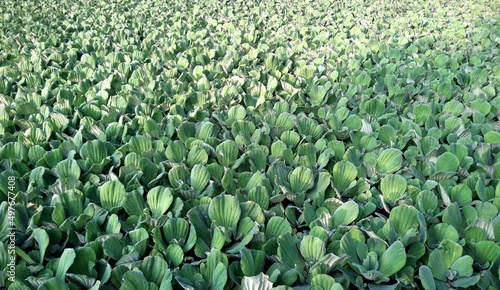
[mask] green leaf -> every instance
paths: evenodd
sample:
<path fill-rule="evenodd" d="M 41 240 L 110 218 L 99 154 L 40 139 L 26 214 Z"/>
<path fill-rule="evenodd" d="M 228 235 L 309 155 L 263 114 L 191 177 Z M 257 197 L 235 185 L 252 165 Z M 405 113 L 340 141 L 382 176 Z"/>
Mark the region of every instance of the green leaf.
<path fill-rule="evenodd" d="M 324 274 L 317 274 L 316 276 L 315 274 L 311 281 L 311 286 L 314 287 L 322 287 L 318 289 L 325 289 L 323 290 L 330 289 L 328 290 L 335 289 L 342 289 L 341 285 L 338 283 L 336 283 L 335 279 L 328 275 Z M 337 287 L 341 286 L 340 287 L 340 288 Z"/>
<path fill-rule="evenodd" d="M 126 197 L 126 193 L 124 185 L 120 181 L 112 180 L 114 181 L 109 181 L 105 183 L 99 187 L 100 197 L 101 203 L 104 209 L 109 210 L 122 206 L 124 201 Z"/>
<path fill-rule="evenodd" d="M 56 167 L 57 163 L 61 162 L 63 158 L 62 153 L 60 150 L 56 149 L 56 150 L 49 151 L 44 154 L 43 161 L 51 167 Z M 99 171 L 107 161 L 106 158 L 103 159 L 98 162 L 92 162 L 90 158 L 89 160 L 87 157 L 83 163 L 84 167 L 81 167 L 86 171 L 90 170 L 91 166 L 90 163 L 94 164 L 94 169 L 97 169 L 94 171 Z M 83 159 L 82 150 L 83 152 L 83 146 L 82 149 L 80 153 Z M 91 144 L 90 141 L 89 143 L 85 143 L 87 144 Z"/>
<path fill-rule="evenodd" d="M 185 143 L 188 138 L 195 137 L 196 133 L 196 128 L 195 123 L 185 121 L 178 126 L 177 131 L 177 135 L 181 141 Z"/>
<path fill-rule="evenodd" d="M 162 227 L 157 227 L 152 230 L 153 234 L 153 239 L 162 251 L 166 251 L 167 246 L 171 244 L 178 244 L 186 250 L 189 250 L 194 245 L 192 239 L 196 237 L 196 233 L 193 228 L 189 226 L 189 222 L 182 218 L 172 218 L 168 219 Z"/>
<path fill-rule="evenodd" d="M 127 131 L 127 128 L 122 124 L 114 122 L 109 125 L 105 130 L 106 139 L 109 141 L 115 141 L 115 142 L 122 139 L 124 135 Z"/>
<path fill-rule="evenodd" d="M 356 220 L 359 214 L 359 208 L 358 204 L 354 201 L 352 200 L 347 201 L 349 202 L 344 203 L 339 207 L 336 209 L 332 217 L 334 228 L 336 228 L 341 225 L 345 226 L 350 224 Z"/>
<path fill-rule="evenodd" d="M 137 191 L 135 190 L 126 194 L 126 198 L 123 204 L 124 210 L 131 216 L 135 215 L 138 216 L 142 214 L 143 210 L 146 206 L 144 202 L 143 196 Z"/>
<path fill-rule="evenodd" d="M 154 290 L 150 288 L 150 284 L 146 279 L 142 272 L 136 271 L 129 271 L 124 274 L 122 278 L 123 284 L 121 284 L 120 290 L 130 290 L 145 289 Z"/>
<path fill-rule="evenodd" d="M 447 63 L 448 63 L 449 59 L 449 57 L 448 56 L 444 54 L 439 54 L 434 60 L 434 65 L 438 68 L 445 68 Z"/>
<path fill-rule="evenodd" d="M 407 181 L 403 176 L 399 175 L 390 174 L 383 177 L 381 181 L 380 188 L 385 200 L 393 204 L 399 199 L 404 196 L 407 189 Z"/>
<path fill-rule="evenodd" d="M 417 229 L 419 225 L 419 221 L 418 217 L 419 213 L 417 209 L 412 206 L 410 206 L 403 204 L 392 209 L 390 214 L 389 223 L 393 225 L 396 232 L 397 238 L 402 238 L 406 236 L 410 232 Z"/>
<path fill-rule="evenodd" d="M 252 161 L 255 166 L 255 168 L 251 170 L 253 171 L 257 171 L 262 170 L 263 172 L 266 168 L 266 159 L 269 153 L 259 148 L 258 149 L 254 149 L 248 152 L 247 153 L 248 158 Z"/>
<path fill-rule="evenodd" d="M 227 193 L 234 194 L 236 193 L 236 185 L 237 185 L 234 180 L 234 170 L 230 169 L 228 170 L 227 170 L 222 178 L 221 183 L 223 188 Z"/>
<path fill-rule="evenodd" d="M 429 190 L 424 190 L 419 193 L 417 197 L 419 210 L 423 212 L 423 213 L 430 214 L 434 213 L 438 205 L 438 199 L 436 195 L 432 192 Z"/>
<path fill-rule="evenodd" d="M 173 276 L 172 275 L 172 271 L 169 269 L 167 269 L 165 274 L 162 279 L 162 281 L 160 285 L 159 290 L 173 290 L 172 284 L 173 286 L 172 280 Z"/>
<path fill-rule="evenodd" d="M 0 158 L 3 159 L 14 158 L 12 157 L 18 158 L 24 161 L 27 159 L 28 155 L 28 148 L 24 145 L 22 143 L 16 142 L 12 142 L 4 145 L 0 148 Z"/>
<path fill-rule="evenodd" d="M 416 123 L 421 124 L 425 123 L 425 122 L 429 117 L 432 113 L 432 107 L 427 104 L 417 104 L 417 105 L 413 107 L 413 114 L 414 114 L 416 118 L 415 119 Z"/>
<path fill-rule="evenodd" d="M 476 99 L 470 103 L 470 107 L 478 111 L 481 115 L 486 116 L 491 110 L 491 105 L 487 102 L 484 100 L 479 98 L 477 99 Z"/>
<path fill-rule="evenodd" d="M 50 240 L 49 236 L 46 231 L 40 228 L 37 228 L 33 230 L 33 237 L 37 243 L 38 245 L 38 250 L 40 254 L 39 263 L 43 263 L 46 250 L 49 244 Z"/>
<path fill-rule="evenodd" d="M 117 234 L 120 232 L 121 226 L 120 222 L 118 220 L 118 216 L 115 214 L 111 214 L 108 218 L 108 220 L 106 224 L 106 233 L 111 234 Z"/>
<path fill-rule="evenodd" d="M 500 132 L 493 131 L 489 131 L 484 134 L 484 142 L 487 143 L 500 143 Z"/>
<path fill-rule="evenodd" d="M 315 67 L 311 65 L 306 65 L 300 69 L 299 74 L 302 78 L 306 79 L 306 81 L 310 82 L 314 76 L 314 75 L 316 71 L 316 67 Z"/>
<path fill-rule="evenodd" d="M 280 261 L 282 263 L 286 266 L 291 269 L 295 267 L 300 270 L 304 268 L 305 264 L 304 260 L 300 254 L 297 248 L 297 243 L 296 238 L 289 233 L 281 235 L 278 239 L 278 249 L 277 253 Z"/>
<path fill-rule="evenodd" d="M 183 57 L 182 57 L 178 59 L 177 64 L 177 68 L 181 71 L 183 71 L 189 67 L 189 63 L 188 59 L 187 59 Z"/>
<path fill-rule="evenodd" d="M 164 214 L 173 202 L 173 196 L 171 191 L 169 188 L 158 186 L 149 191 L 146 198 L 152 213 L 152 218 L 157 219 Z"/>
<path fill-rule="evenodd" d="M 133 152 L 137 154 L 141 155 L 145 152 L 147 152 L 152 149 L 152 143 L 151 139 L 141 135 L 139 135 L 131 138 L 129 144 L 129 148 L 130 152 Z"/>
<path fill-rule="evenodd" d="M 258 250 L 250 250 L 246 248 L 242 248 L 240 251 L 241 257 L 241 270 L 245 276 L 254 276 L 264 271 L 264 267 L 266 259 L 266 253 L 262 251 Z"/>
<path fill-rule="evenodd" d="M 308 235 L 303 238 L 300 244 L 300 254 L 304 257 L 305 261 L 311 265 L 315 263 L 322 257 L 325 255 L 326 250 L 324 242 L 319 238 Z"/>
<path fill-rule="evenodd" d="M 72 159 L 68 159 L 60 162 L 56 165 L 56 171 L 59 176 L 60 179 L 70 178 L 71 177 L 77 179 L 80 177 L 81 170 L 76 161 Z"/>
<path fill-rule="evenodd" d="M 223 270 L 226 271 L 228 263 L 228 257 L 223 253 L 218 250 L 211 249 L 213 250 L 208 253 L 207 262 L 200 265 L 200 272 L 206 282 L 210 285 L 214 286 L 215 282 L 216 282 L 214 273 L 216 272 L 216 268 L 219 266 L 219 262 L 223 264 Z"/>
<path fill-rule="evenodd" d="M 278 216 L 275 216 L 270 218 L 266 225 L 266 229 L 265 232 L 266 239 L 269 239 L 275 237 L 277 238 L 283 234 L 289 233 L 290 234 L 292 233 L 292 229 L 289 223 L 286 219 L 283 218 Z"/>
<path fill-rule="evenodd" d="M 142 176 L 141 181 L 148 185 L 154 185 L 152 184 L 151 184 L 158 176 L 159 169 L 157 165 L 148 158 L 144 157 L 140 159 L 139 164 L 139 168 L 142 173 L 143 173 Z"/>
<path fill-rule="evenodd" d="M 353 185 L 353 182 L 357 176 L 358 172 L 356 167 L 352 162 L 342 160 L 334 165 L 332 174 L 333 184 L 338 189 L 343 192 L 344 191 Z"/>
<path fill-rule="evenodd" d="M 460 209 L 457 203 L 452 203 L 449 207 L 444 210 L 442 221 L 446 223 L 451 225 L 456 229 L 459 234 L 460 238 L 465 236 L 465 231 L 466 223 L 461 213 L 460 214 Z"/>
<path fill-rule="evenodd" d="M 340 253 L 346 254 L 349 256 L 349 260 L 351 264 L 356 263 L 358 264 L 361 263 L 360 259 L 358 256 L 357 252 L 357 248 L 361 248 L 364 244 L 364 248 L 366 249 L 366 246 L 365 241 L 363 236 L 361 241 L 357 239 L 359 237 L 355 235 L 356 231 L 357 230 L 352 230 L 347 233 L 343 235 L 340 241 Z"/>
<path fill-rule="evenodd" d="M 307 167 L 314 167 L 317 162 L 317 151 L 314 145 L 310 143 L 306 143 L 299 145 L 297 148 L 297 153 L 296 155 L 300 157 L 298 165 L 301 165 Z"/>
<path fill-rule="evenodd" d="M 61 256 L 58 261 L 57 270 L 55 276 L 56 278 L 64 280 L 65 279 L 65 275 L 67 271 L 73 263 L 75 259 L 76 255 L 74 250 L 71 248 L 67 248 L 66 250 L 65 248 Z"/>
<path fill-rule="evenodd" d="M 143 228 L 140 228 L 130 231 L 128 234 L 131 240 L 132 244 L 135 244 L 140 242 L 145 239 L 149 239 L 149 235 L 148 231 Z"/>
<path fill-rule="evenodd" d="M 459 167 L 460 163 L 459 159 L 452 153 L 448 152 L 445 152 L 437 158 L 436 163 L 436 168 L 438 171 L 447 172 L 457 172 Z"/>
<path fill-rule="evenodd" d="M 299 166 L 292 171 L 289 176 L 290 184 L 293 193 L 298 194 L 306 191 L 310 189 L 314 186 L 314 181 L 313 174 L 312 170 L 308 168 L 303 166 Z"/>
<path fill-rule="evenodd" d="M 267 190 L 264 186 L 257 186 L 253 188 L 248 192 L 248 194 L 249 200 L 253 201 L 260 205 L 261 209 L 268 209 L 269 205 L 269 194 Z"/>
<path fill-rule="evenodd" d="M 443 240 L 440 244 L 438 248 L 442 254 L 442 257 L 446 267 L 446 269 L 449 269 L 453 263 L 454 262 L 459 258 L 463 255 L 462 254 L 463 250 L 461 245 L 455 242 L 448 240 Z"/>
<path fill-rule="evenodd" d="M 456 100 L 449 100 L 443 107 L 443 112 L 449 113 L 455 116 L 459 116 L 464 110 L 465 107 L 464 104 Z"/>
<path fill-rule="evenodd" d="M 274 126 L 284 128 L 284 130 L 292 130 L 295 126 L 295 122 L 294 115 L 291 114 L 287 112 L 289 110 L 287 109 L 286 111 L 279 113 Z"/>
<path fill-rule="evenodd" d="M 474 250 L 473 255 L 475 261 L 484 267 L 485 266 L 487 267 L 493 263 L 497 259 L 500 254 L 500 245 L 499 245 L 493 241 L 479 241 L 473 246 Z"/>
<path fill-rule="evenodd" d="M 424 156 L 429 156 L 433 154 L 434 154 L 434 152 L 438 150 L 440 146 L 439 142 L 435 137 L 431 136 L 425 136 L 418 144 L 417 142 L 417 147 L 419 144 L 421 152 Z"/>
<path fill-rule="evenodd" d="M 378 136 L 379 140 L 383 142 L 385 144 L 392 147 L 396 142 L 396 130 L 390 125 L 384 125 L 379 128 L 378 132 Z"/>
<path fill-rule="evenodd" d="M 104 168 L 104 166 L 110 162 L 110 157 L 114 148 L 111 144 L 103 142 L 99 140 L 93 140 L 86 143 L 81 147 L 80 151 L 80 155 L 84 162 L 81 166 L 84 171 L 88 171 L 89 170 L 93 173 L 100 173 Z M 52 151 L 47 153 L 53 152 L 55 155 L 58 151 Z"/>
<path fill-rule="evenodd" d="M 208 155 L 204 148 L 200 146 L 196 145 L 191 148 L 191 149 L 188 154 L 187 161 L 188 166 L 192 168 L 194 165 L 201 164 L 206 164 L 208 160 Z"/>
<path fill-rule="evenodd" d="M 179 163 L 183 161 L 185 157 L 186 151 L 186 149 L 183 142 L 179 140 L 175 140 L 168 145 L 166 149 L 165 154 L 168 160 L 177 163 Z"/>
<path fill-rule="evenodd" d="M 327 100 L 324 100 L 325 96 L 326 96 L 327 90 L 324 86 L 312 86 L 312 87 L 309 92 L 309 94 L 311 98 L 311 104 L 314 106 L 320 106 L 324 104 Z"/>
<path fill-rule="evenodd" d="M 383 174 L 388 174 L 393 173 L 400 169 L 402 165 L 403 161 L 402 156 L 402 152 L 397 149 L 391 148 L 383 151 L 379 156 L 376 161 L 376 167 L 377 171 Z"/>
<path fill-rule="evenodd" d="M 457 275 L 456 277 L 468 277 L 472 275 L 473 273 L 473 266 L 472 268 L 473 261 L 472 257 L 471 257 L 467 255 L 459 258 L 454 262 L 453 263 L 450 268 L 451 271 L 456 271 Z"/>
<path fill-rule="evenodd" d="M 97 261 L 96 254 L 93 248 L 86 246 L 84 247 L 80 247 L 75 249 L 76 256 L 73 263 L 69 269 L 70 273 L 82 274 L 87 276 L 91 276 L 93 272 L 93 268 Z"/>
<path fill-rule="evenodd" d="M 459 206 L 463 206 L 469 204 L 472 200 L 472 192 L 470 188 L 465 184 L 460 184 L 458 185 L 453 187 L 450 194 L 450 198 L 451 202 L 456 202 Z"/>
<path fill-rule="evenodd" d="M 459 278 L 454 281 L 451 282 L 451 285 L 458 288 L 469 288 L 477 284 L 481 278 L 481 275 L 473 275 L 475 276 L 465 277 Z"/>
<path fill-rule="evenodd" d="M 244 185 L 244 188 L 248 191 L 259 186 L 263 186 L 263 179 L 265 175 L 265 174 L 259 171 L 256 172 L 248 179 L 246 184 L 245 185 L 243 179 L 241 179 L 242 181 L 241 180 L 242 188 Z M 238 176 L 243 177 L 243 173 Z"/>
<path fill-rule="evenodd" d="M 195 278 L 201 282 L 204 282 L 204 289 L 208 289 L 208 288 L 205 281 L 200 277 L 200 273 L 191 265 L 187 264 L 189 265 L 185 265 L 175 274 L 176 282 L 184 289 L 189 290 L 193 290 L 195 289 L 193 284 L 196 283 L 193 281 Z"/>
<path fill-rule="evenodd" d="M 237 105 L 230 108 L 229 107 L 228 113 L 228 117 L 235 120 L 241 120 L 245 119 L 246 115 L 246 112 L 245 107 L 244 107 L 240 105 Z"/>
<path fill-rule="evenodd" d="M 296 146 L 300 141 L 300 136 L 297 132 L 293 131 L 285 131 L 281 134 L 280 139 L 287 146 L 292 148 Z M 272 144 L 276 144 L 275 146 L 281 145 L 281 143 L 277 142 L 276 142 Z M 273 155 L 279 156 L 282 154 L 275 154 Z M 279 149 L 274 149 L 277 150 Z"/>
<path fill-rule="evenodd" d="M 10 290 L 30 290 L 30 288 L 23 283 L 19 282 L 14 282 L 7 288 Z M 69 289 L 69 287 L 65 284 L 63 283 L 59 285 L 56 285 L 57 288 L 54 287 L 54 289 L 58 290 L 59 289 Z M 41 289 L 46 290 L 48 289 L 47 287 L 43 288 L 43 285 L 36 289 Z M 56 278 L 51 278 L 54 279 Z M 49 282 L 48 280 L 47 282 Z M 46 283 L 45 285 L 47 285 Z M 52 285 L 51 287 L 53 287 Z M 63 288 L 60 288 L 61 287 Z"/>
<path fill-rule="evenodd" d="M 277 57 L 274 53 L 269 53 L 266 59 L 265 60 L 265 64 L 266 68 L 270 69 L 275 69 L 278 65 L 279 61 Z"/>
<path fill-rule="evenodd" d="M 103 243 L 103 253 L 107 256 L 114 260 L 119 261 L 123 256 L 123 245 L 121 244 L 119 239 L 115 237 L 111 237 L 106 239 Z"/>
<path fill-rule="evenodd" d="M 144 275 L 144 276 L 147 281 L 154 283 L 159 286 L 168 268 L 167 262 L 163 258 L 159 256 L 147 256 L 137 267 Z"/>
<path fill-rule="evenodd" d="M 481 202 L 477 201 L 476 208 L 476 209 L 478 213 L 478 218 L 482 219 L 486 219 L 493 218 L 497 217 L 499 211 L 495 205 L 489 202 Z"/>
<path fill-rule="evenodd" d="M 238 146 L 234 141 L 230 140 L 226 140 L 220 144 L 216 147 L 217 158 L 220 164 L 228 169 L 237 158 L 239 153 Z"/>
<path fill-rule="evenodd" d="M 224 245 L 226 241 L 226 233 L 223 227 L 216 227 L 213 231 L 213 233 L 210 245 L 212 249 L 214 249 L 221 250 Z"/>
<path fill-rule="evenodd" d="M 459 235 L 456 229 L 451 225 L 444 223 L 439 223 L 439 224 L 431 226 L 429 229 L 427 242 L 431 247 L 435 247 L 439 245 L 443 240 L 447 239 L 456 242 L 458 242 L 459 238 Z"/>
<path fill-rule="evenodd" d="M 59 195 L 58 199 L 64 207 L 66 211 L 66 213 L 70 216 L 79 216 L 81 215 L 83 211 L 83 207 L 84 197 L 83 193 L 76 189 L 71 189 L 73 190 L 68 190 L 64 192 Z"/>
<path fill-rule="evenodd" d="M 403 244 L 399 241 L 396 241 L 383 253 L 379 260 L 379 266 L 378 271 L 380 271 L 384 276 L 388 277 L 396 273 L 403 268 L 406 263 L 406 258 L 407 258 Z"/>
<path fill-rule="evenodd" d="M 363 71 L 356 77 L 355 82 L 357 85 L 364 86 L 366 87 L 370 85 L 371 80 L 370 75 L 365 71 Z"/>
<path fill-rule="evenodd" d="M 191 185 L 197 193 L 202 193 L 203 191 L 207 186 L 210 180 L 210 173 L 206 166 L 199 164 L 194 165 L 194 166 L 191 171 L 190 182 Z"/>
<path fill-rule="evenodd" d="M 53 278 L 46 280 L 48 281 L 43 282 L 43 284 L 38 287 L 37 290 L 69 290 L 70 288 L 64 281 L 63 279 L 59 278 L 55 277 L 57 278 Z M 12 286 L 8 288 L 10 289 L 13 288 Z"/>
<path fill-rule="evenodd" d="M 231 229 L 236 232 L 237 225 L 240 219 L 241 211 L 238 200 L 235 196 L 229 195 L 220 195 L 212 199 L 208 208 L 208 215 L 210 219 L 214 221 L 217 226 L 221 226 L 227 229 Z"/>
<path fill-rule="evenodd" d="M 168 177 L 169 181 L 173 187 L 177 189 L 178 188 L 182 185 L 186 184 L 189 177 L 189 172 L 184 165 L 177 165 L 170 169 L 168 173 Z"/>
<path fill-rule="evenodd" d="M 434 290 L 437 288 L 436 287 L 432 273 L 429 267 L 424 265 L 419 268 L 419 275 L 422 285 L 423 286 L 425 290 Z"/>
<path fill-rule="evenodd" d="M 212 275 L 212 284 L 211 289 L 214 290 L 223 290 L 225 285 L 226 285 L 227 279 L 227 270 L 225 265 L 221 262 L 219 262 L 216 267 Z"/>

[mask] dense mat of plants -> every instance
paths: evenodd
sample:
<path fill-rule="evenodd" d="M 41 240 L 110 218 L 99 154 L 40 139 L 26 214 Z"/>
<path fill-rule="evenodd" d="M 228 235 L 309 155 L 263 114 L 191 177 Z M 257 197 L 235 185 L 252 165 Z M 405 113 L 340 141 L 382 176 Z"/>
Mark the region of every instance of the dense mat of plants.
<path fill-rule="evenodd" d="M 181 0 L 162 1 L 3 1 L 0 5 L 0 266 L 0 288 L 57 290 L 66 289 L 315 289 L 500 289 L 500 113 L 499 4 L 495 1 L 332 1 L 325 0 L 243 1 Z M 15 283 L 9 277 L 9 234 L 15 233 Z M 10 229 L 7 216 L 15 210 L 15 230 Z"/>

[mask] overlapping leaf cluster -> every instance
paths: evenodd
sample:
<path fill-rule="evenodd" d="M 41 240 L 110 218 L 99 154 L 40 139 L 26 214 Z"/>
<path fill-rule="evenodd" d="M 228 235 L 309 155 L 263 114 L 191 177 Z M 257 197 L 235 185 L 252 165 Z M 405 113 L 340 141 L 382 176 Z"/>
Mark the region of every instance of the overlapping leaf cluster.
<path fill-rule="evenodd" d="M 483 1 L 353 1 L 118 1 L 21 1 L 2 1 L 0 41 L 0 213 L 0 287 L 11 289 L 271 289 L 446 289 L 453 288 L 500 289 L 500 148 L 499 47 L 498 3 Z M 7 280 L 8 246 L 8 178 L 15 175 L 16 283 Z"/>

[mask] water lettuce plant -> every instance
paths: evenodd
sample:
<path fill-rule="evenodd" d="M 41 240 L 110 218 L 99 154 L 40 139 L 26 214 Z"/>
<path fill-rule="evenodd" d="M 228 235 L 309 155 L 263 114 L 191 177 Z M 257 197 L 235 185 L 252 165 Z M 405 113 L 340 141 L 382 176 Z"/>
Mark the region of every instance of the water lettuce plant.
<path fill-rule="evenodd" d="M 342 289 L 500 289 L 500 112 L 499 15 L 500 7 L 496 1 L 363 1 L 359 0 L 217 1 L 200 0 L 184 1 L 22 1 L 4 0 L 0 6 L 0 277 L 0 289 L 36 289 L 152 289 L 333 290 Z"/>

